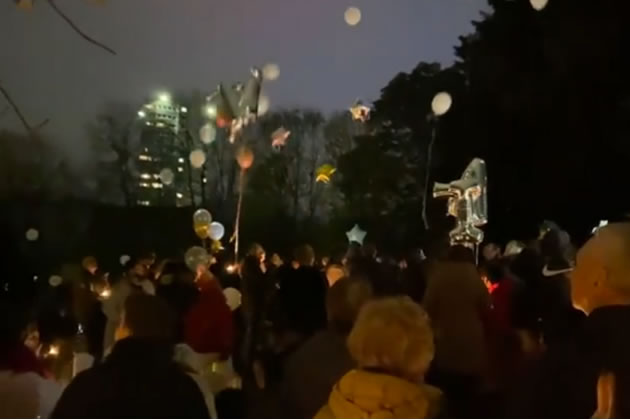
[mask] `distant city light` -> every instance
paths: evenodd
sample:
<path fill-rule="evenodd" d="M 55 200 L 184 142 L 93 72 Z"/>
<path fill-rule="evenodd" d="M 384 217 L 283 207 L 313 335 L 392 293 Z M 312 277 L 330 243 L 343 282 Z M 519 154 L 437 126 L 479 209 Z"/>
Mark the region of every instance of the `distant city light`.
<path fill-rule="evenodd" d="M 150 201 L 144 200 L 139 200 L 137 203 L 142 206 L 150 206 Z"/>
<path fill-rule="evenodd" d="M 215 118 L 217 115 L 217 111 L 216 106 L 210 105 L 206 107 L 206 112 L 207 116 L 211 118 Z"/>
<path fill-rule="evenodd" d="M 151 156 L 141 154 L 141 155 L 138 156 L 138 160 L 145 161 L 151 161 L 153 160 Z"/>
<path fill-rule="evenodd" d="M 183 168 L 181 167 L 179 167 L 177 168 L 178 172 L 183 172 Z"/>
<path fill-rule="evenodd" d="M 163 184 L 161 183 L 155 182 L 151 184 L 152 188 L 157 189 L 161 189 L 163 188 Z"/>
<path fill-rule="evenodd" d="M 160 102 L 169 102 L 171 101 L 171 97 L 169 93 L 163 92 L 158 95 L 158 98 Z"/>
<path fill-rule="evenodd" d="M 150 186 L 150 184 L 145 182 L 140 182 L 138 185 L 143 188 L 149 188 Z"/>
<path fill-rule="evenodd" d="M 178 192 L 177 194 L 176 192 L 176 196 L 178 199 L 182 199 L 183 198 L 183 194 Z"/>
<path fill-rule="evenodd" d="M 156 127 L 164 127 L 165 125 L 165 124 L 161 122 L 157 122 L 156 125 Z"/>
<path fill-rule="evenodd" d="M 185 162 L 184 158 L 181 158 L 181 156 L 178 160 L 179 163 L 184 163 Z"/>
<path fill-rule="evenodd" d="M 205 177 L 203 177 L 202 182 L 205 183 L 207 182 L 207 178 Z"/>
<path fill-rule="evenodd" d="M 142 110 L 138 111 L 138 116 L 141 118 L 145 118 L 146 116 L 146 112 Z"/>
<path fill-rule="evenodd" d="M 151 122 L 147 121 L 144 123 L 148 126 L 151 126 L 153 124 Z"/>
<path fill-rule="evenodd" d="M 140 178 L 143 179 L 150 179 L 151 177 L 151 175 L 146 173 L 144 173 L 140 175 Z"/>
<path fill-rule="evenodd" d="M 187 111 L 188 111 L 186 107 L 182 106 L 180 109 L 181 112 L 183 113 L 187 113 Z"/>

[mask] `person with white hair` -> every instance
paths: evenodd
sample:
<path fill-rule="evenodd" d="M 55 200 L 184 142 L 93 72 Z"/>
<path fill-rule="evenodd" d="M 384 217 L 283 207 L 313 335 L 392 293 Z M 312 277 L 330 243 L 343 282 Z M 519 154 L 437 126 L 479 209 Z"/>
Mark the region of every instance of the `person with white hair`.
<path fill-rule="evenodd" d="M 365 304 L 361 310 L 347 341 L 348 349 L 358 368 L 350 371 L 339 380 L 332 390 L 327 403 L 317 414 L 315 418 L 435 418 L 440 414 L 442 398 L 441 390 L 424 383 L 424 377 L 434 356 L 433 334 L 428 316 L 422 308 L 407 297 L 397 297 L 377 300 Z"/>

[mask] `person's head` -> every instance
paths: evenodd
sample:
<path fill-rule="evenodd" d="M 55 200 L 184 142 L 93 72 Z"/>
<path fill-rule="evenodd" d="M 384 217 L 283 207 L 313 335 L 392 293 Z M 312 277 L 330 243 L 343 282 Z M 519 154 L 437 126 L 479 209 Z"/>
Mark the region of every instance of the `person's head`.
<path fill-rule="evenodd" d="M 578 252 L 576 268 L 571 274 L 571 293 L 574 306 L 588 314 L 599 307 L 622 304 L 630 306 L 630 223 L 620 223 L 609 225 L 598 230 L 597 234 L 588 241 Z"/>
<path fill-rule="evenodd" d="M 97 272 L 98 268 L 98 263 L 95 257 L 91 256 L 86 256 L 82 261 L 82 267 L 88 272 L 93 275 Z"/>
<path fill-rule="evenodd" d="M 280 256 L 276 253 L 274 253 L 271 258 L 270 261 L 271 265 L 275 267 L 281 267 L 284 263 L 284 262 Z"/>
<path fill-rule="evenodd" d="M 260 244 L 256 243 L 255 243 L 251 245 L 247 255 L 256 257 L 259 261 L 261 263 L 265 262 L 266 256 L 265 250 L 264 249 Z"/>
<path fill-rule="evenodd" d="M 129 337 L 170 341 L 174 339 L 176 322 L 174 313 L 168 303 L 159 297 L 143 294 L 132 294 L 126 299 L 123 310 L 120 323 L 116 332 L 116 340 L 120 340 Z"/>
<path fill-rule="evenodd" d="M 329 326 L 336 331 L 345 335 L 349 333 L 353 326 L 359 312 L 363 305 L 372 298 L 372 289 L 369 283 L 365 279 L 355 277 L 353 278 L 343 278 L 338 281 L 327 291 L 326 300 L 326 307 Z"/>
<path fill-rule="evenodd" d="M 475 256 L 473 250 L 465 246 L 461 245 L 454 245 L 449 248 L 447 255 L 447 260 L 454 262 L 465 262 L 475 264 L 476 262 Z"/>
<path fill-rule="evenodd" d="M 296 248 L 294 257 L 296 262 L 301 266 L 307 266 L 309 267 L 314 265 L 315 261 L 315 253 L 313 248 L 309 244 L 305 244 Z"/>
<path fill-rule="evenodd" d="M 491 261 L 495 259 L 497 259 L 501 257 L 501 249 L 497 244 L 493 243 L 488 243 L 483 247 L 483 251 L 482 252 L 483 256 L 486 261 Z"/>
<path fill-rule="evenodd" d="M 395 297 L 376 300 L 366 303 L 361 310 L 347 341 L 350 354 L 357 363 L 360 368 L 371 368 L 415 382 L 422 379 L 429 367 L 434 355 L 433 334 L 427 314 L 420 306 L 407 297 Z"/>
<path fill-rule="evenodd" d="M 333 287 L 339 280 L 346 276 L 346 273 L 343 266 L 338 264 L 332 264 L 327 267 L 325 272 L 326 278 L 328 282 L 329 287 Z"/>

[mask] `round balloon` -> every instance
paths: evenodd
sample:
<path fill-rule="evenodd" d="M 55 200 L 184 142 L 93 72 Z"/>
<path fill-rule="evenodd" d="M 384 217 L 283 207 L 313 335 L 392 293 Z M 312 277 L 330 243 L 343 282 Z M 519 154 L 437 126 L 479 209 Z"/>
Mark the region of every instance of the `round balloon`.
<path fill-rule="evenodd" d="M 212 222 L 210 226 L 210 228 L 209 237 L 215 241 L 220 241 L 223 237 L 225 233 L 225 231 L 224 227 L 221 223 L 217 222 Z"/>
<path fill-rule="evenodd" d="M 213 124 L 209 123 L 206 123 L 200 130 L 200 138 L 203 143 L 208 144 L 209 144 L 215 141 L 216 137 L 216 130 Z"/>
<path fill-rule="evenodd" d="M 258 115 L 261 116 L 267 113 L 270 107 L 270 102 L 269 97 L 263 94 L 261 94 L 259 98 L 258 107 Z"/>
<path fill-rule="evenodd" d="M 209 236 L 212 219 L 210 212 L 205 209 L 198 209 L 193 216 L 193 227 L 196 234 L 199 238 L 204 239 L 208 238 Z"/>
<path fill-rule="evenodd" d="M 198 246 L 194 246 L 186 251 L 185 256 L 185 262 L 187 266 L 191 271 L 196 272 L 200 265 L 204 267 L 208 265 L 210 261 L 209 256 L 207 252 L 204 248 Z"/>
<path fill-rule="evenodd" d="M 356 7 L 350 7 L 345 11 L 344 16 L 344 18 L 347 24 L 351 26 L 355 26 L 360 22 L 361 18 L 361 10 Z"/>
<path fill-rule="evenodd" d="M 250 147 L 242 146 L 237 149 L 236 155 L 236 159 L 240 167 L 244 170 L 248 169 L 252 166 L 254 159 L 254 154 Z"/>
<path fill-rule="evenodd" d="M 533 8 L 538 11 L 541 11 L 547 6 L 548 0 L 530 0 L 530 3 Z"/>
<path fill-rule="evenodd" d="M 433 111 L 436 116 L 441 116 L 445 114 L 450 110 L 452 103 L 452 98 L 450 94 L 446 92 L 441 92 L 434 96 L 431 107 Z"/>
<path fill-rule="evenodd" d="M 197 168 L 201 168 L 205 162 L 206 158 L 206 157 L 205 153 L 201 150 L 200 149 L 196 149 L 191 152 L 189 157 L 192 167 Z"/>
<path fill-rule="evenodd" d="M 159 175 L 160 179 L 164 185 L 171 185 L 174 179 L 174 174 L 172 170 L 168 168 L 163 168 L 165 169 L 162 169 Z"/>
<path fill-rule="evenodd" d="M 230 307 L 231 311 L 234 311 L 240 307 L 242 300 L 242 296 L 241 292 L 234 288 L 229 287 L 225 289 L 224 288 L 223 292 L 226 299 L 226 304 Z"/>
<path fill-rule="evenodd" d="M 277 80 L 280 74 L 280 69 L 278 65 L 274 63 L 267 63 L 263 68 L 263 76 L 265 80 L 272 81 Z"/>
<path fill-rule="evenodd" d="M 33 228 L 26 230 L 26 239 L 29 241 L 37 241 L 39 237 L 39 231 Z"/>
<path fill-rule="evenodd" d="M 53 287 L 57 287 L 63 283 L 63 280 L 61 276 L 57 275 L 52 275 L 49 279 L 49 285 Z"/>

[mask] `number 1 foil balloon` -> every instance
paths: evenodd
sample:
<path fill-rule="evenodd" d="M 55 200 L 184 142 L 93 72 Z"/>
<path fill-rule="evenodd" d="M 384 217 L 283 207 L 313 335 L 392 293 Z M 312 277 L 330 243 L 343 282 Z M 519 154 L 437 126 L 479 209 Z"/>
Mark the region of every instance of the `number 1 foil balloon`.
<path fill-rule="evenodd" d="M 457 222 L 456 226 L 449 234 L 452 245 L 464 245 L 470 247 L 474 247 L 483 241 L 483 231 L 477 228 L 488 223 L 487 192 L 487 178 L 485 161 L 475 157 L 468 166 L 460 179 L 451 182 L 447 184 L 435 183 L 433 193 L 434 198 L 448 198 L 448 214 L 456 218 Z"/>

